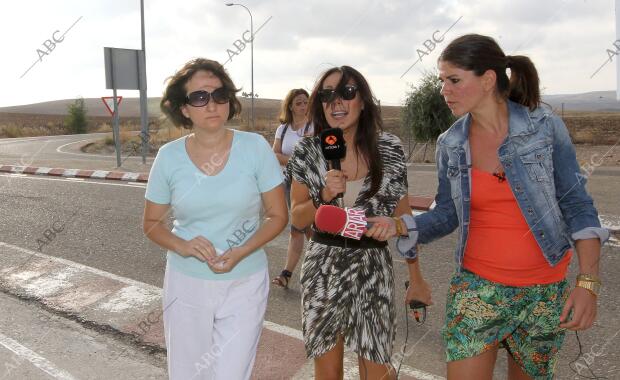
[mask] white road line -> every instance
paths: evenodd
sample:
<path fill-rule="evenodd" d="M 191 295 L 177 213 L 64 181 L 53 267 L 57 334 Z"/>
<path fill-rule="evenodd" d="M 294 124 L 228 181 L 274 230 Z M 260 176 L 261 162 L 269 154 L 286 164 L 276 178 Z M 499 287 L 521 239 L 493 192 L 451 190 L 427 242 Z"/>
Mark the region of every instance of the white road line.
<path fill-rule="evenodd" d="M 7 247 L 30 255 L 34 255 L 40 258 L 57 262 L 79 270 L 86 271 L 117 281 L 140 288 L 145 288 L 152 291 L 163 292 L 161 288 L 135 280 L 116 275 L 111 273 L 81 264 L 68 260 L 54 256 L 47 255 L 23 248 L 4 242 L 0 242 L 0 247 Z M 303 341 L 303 336 L 302 332 L 287 326 L 281 325 L 268 321 L 264 321 L 263 328 Z M 403 364 L 401 368 L 401 372 L 416 378 L 426 380 L 446 380 L 439 376 L 428 373 Z"/>
<path fill-rule="evenodd" d="M 38 140 L 45 141 L 51 139 L 61 139 L 61 141 L 63 137 L 69 137 L 74 138 L 78 135 L 72 134 L 65 135 L 61 135 L 41 136 L 30 137 L 12 138 L 6 138 L 0 139 L 0 143 L 9 143 L 22 140 Z M 104 135 L 112 132 L 97 132 L 95 133 L 85 134 L 87 135 Z M 97 136 L 93 136 L 93 138 L 95 137 Z"/>
<path fill-rule="evenodd" d="M 107 155 L 102 154 L 86 153 L 82 153 L 68 152 L 61 149 L 65 147 L 71 145 L 93 140 L 93 138 L 81 140 L 68 143 L 60 146 L 55 149 L 57 153 L 73 155 L 81 156 L 94 157 L 98 157 L 115 158 L 116 156 L 115 154 Z M 141 156 L 126 156 L 120 158 L 124 159 L 141 159 Z M 155 159 L 151 157 L 147 157 L 147 161 Z"/>
<path fill-rule="evenodd" d="M 140 186 L 123 183 L 110 183 L 106 182 L 86 181 L 80 181 L 80 179 L 73 178 L 57 177 L 53 177 L 31 176 L 23 174 L 19 175 L 13 174 L 8 175 L 0 174 L 0 177 L 5 177 L 25 179 L 35 180 L 58 181 L 62 181 L 74 183 L 91 184 L 111 186 L 120 186 L 127 187 L 140 188 L 144 189 L 146 186 Z M 100 179 L 96 179 L 97 181 L 102 180 Z"/>
<path fill-rule="evenodd" d="M 78 380 L 74 376 L 63 370 L 58 368 L 52 363 L 43 357 L 16 341 L 0 333 L 0 344 L 20 357 L 28 361 L 38 368 L 56 379 L 63 380 Z"/>
<path fill-rule="evenodd" d="M 285 326 L 281 325 L 265 320 L 263 324 L 263 327 L 269 330 L 288 336 L 299 340 L 303 340 L 303 334 L 301 331 Z"/>
<path fill-rule="evenodd" d="M 55 256 L 47 255 L 41 253 L 0 241 L 0 247 L 7 247 L 14 250 L 46 260 L 53 261 L 79 270 L 91 272 L 91 273 L 129 285 L 145 288 L 152 291 L 161 292 L 161 288 L 152 285 L 128 278 L 116 275 L 112 273 L 101 270 Z"/>

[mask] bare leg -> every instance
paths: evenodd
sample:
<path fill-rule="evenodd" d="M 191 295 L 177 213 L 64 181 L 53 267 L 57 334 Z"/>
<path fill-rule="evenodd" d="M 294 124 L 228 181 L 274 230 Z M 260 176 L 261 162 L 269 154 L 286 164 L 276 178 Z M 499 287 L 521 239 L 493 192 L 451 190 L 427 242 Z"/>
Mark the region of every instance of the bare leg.
<path fill-rule="evenodd" d="M 494 368 L 498 351 L 498 347 L 496 346 L 493 348 L 488 350 L 477 356 L 447 363 L 447 380 L 492 380 Z"/>
<path fill-rule="evenodd" d="M 300 259 L 304 244 L 304 234 L 295 230 L 291 230 L 290 235 L 287 253 L 287 259 L 285 269 L 291 272 L 293 272 L 297 265 Z"/>
<path fill-rule="evenodd" d="M 396 373 L 394 369 L 391 364 L 381 364 L 373 362 L 358 356 L 359 374 L 361 380 L 367 380 L 371 379 L 382 380 L 396 380 Z"/>
<path fill-rule="evenodd" d="M 341 380 L 343 377 L 343 367 L 344 345 L 344 341 L 342 336 L 340 336 L 337 341 L 335 346 L 329 351 L 319 357 L 314 359 L 315 380 Z"/>
<path fill-rule="evenodd" d="M 532 380 L 532 378 L 524 372 L 516 361 L 515 361 L 510 353 L 507 353 L 508 367 L 508 380 Z"/>

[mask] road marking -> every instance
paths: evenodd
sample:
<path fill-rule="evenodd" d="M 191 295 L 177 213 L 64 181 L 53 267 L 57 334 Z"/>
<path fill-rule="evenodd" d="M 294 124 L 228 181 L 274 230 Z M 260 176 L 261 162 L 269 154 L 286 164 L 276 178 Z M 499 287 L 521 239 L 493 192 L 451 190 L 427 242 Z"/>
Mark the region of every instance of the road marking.
<path fill-rule="evenodd" d="M 161 288 L 152 285 L 128 278 L 116 275 L 112 273 L 101 270 L 58 257 L 44 254 L 24 248 L 0 241 L 0 247 L 6 247 L 24 253 L 28 255 L 32 255 L 45 260 L 52 261 L 78 269 L 83 271 L 87 271 L 97 275 L 129 285 L 146 288 L 149 290 L 156 292 L 162 292 Z"/>
<path fill-rule="evenodd" d="M 88 153 L 83 153 L 69 152 L 62 150 L 65 147 L 74 144 L 82 143 L 88 141 L 94 141 L 94 137 L 89 139 L 87 139 L 76 141 L 71 142 L 62 145 L 56 148 L 57 153 L 73 155 L 81 156 L 94 157 L 99 157 L 114 158 L 117 156 L 114 154 L 106 155 L 102 154 Z M 141 156 L 126 156 L 125 159 L 129 158 L 134 159 L 141 159 Z M 154 160 L 154 157 L 146 157 L 148 162 L 148 160 Z"/>
<path fill-rule="evenodd" d="M 77 379 L 64 370 L 58 368 L 52 363 L 43 357 L 16 341 L 0 333 L 0 344 L 20 357 L 25 359 L 41 370 L 53 377 L 53 378 L 61 380 L 75 380 Z"/>
<path fill-rule="evenodd" d="M 70 267 L 72 271 L 86 271 L 129 285 L 133 289 L 130 291 L 125 287 L 125 293 L 129 293 L 130 297 L 134 304 L 147 303 L 151 302 L 154 293 L 162 294 L 164 290 L 159 287 L 121 276 L 58 257 L 40 253 L 24 248 L 0 241 L 0 247 L 6 247 L 30 255 L 47 260 L 56 262 Z M 263 327 L 269 330 L 294 338 L 303 342 L 303 336 L 302 332 L 293 328 L 264 320 Z M 444 378 L 436 375 L 425 372 L 403 364 L 400 371 L 405 374 L 419 379 L 428 380 L 445 380 Z M 116 307 L 126 311 L 125 305 L 119 303 Z M 147 289 L 146 293 L 136 289 Z M 349 367 L 346 371 L 352 371 Z M 109 310 L 113 312 L 119 310 Z"/>
<path fill-rule="evenodd" d="M 107 182 L 87 181 L 79 181 L 84 179 L 58 177 L 42 177 L 33 175 L 31 176 L 24 174 L 0 174 L 0 177 L 6 177 L 15 178 L 17 177 L 25 179 L 37 180 L 58 181 L 62 181 L 74 183 L 92 184 L 112 186 L 121 186 L 126 187 L 141 188 L 143 189 L 147 186 L 143 185 L 134 185 L 123 183 L 111 183 Z M 100 178 L 96 180 L 101 180 Z"/>

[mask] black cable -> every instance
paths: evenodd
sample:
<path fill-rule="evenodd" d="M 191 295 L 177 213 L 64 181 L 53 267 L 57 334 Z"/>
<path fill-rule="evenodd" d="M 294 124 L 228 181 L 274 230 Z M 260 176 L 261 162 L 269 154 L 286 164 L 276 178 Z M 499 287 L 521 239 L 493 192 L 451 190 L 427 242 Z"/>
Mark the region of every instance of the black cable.
<path fill-rule="evenodd" d="M 582 356 L 583 355 L 582 344 L 578 335 L 578 331 L 575 331 L 575 335 L 578 343 L 579 351 L 579 352 L 577 356 L 574 360 L 569 363 L 569 368 L 575 373 L 579 376 L 587 379 L 598 380 L 604 379 L 608 379 L 609 378 L 605 377 L 598 376 L 594 373 L 586 359 L 585 361 L 584 359 L 585 365 L 586 367 L 592 376 L 586 376 L 582 375 L 579 371 L 574 368 L 574 363 L 576 363 Z"/>
<path fill-rule="evenodd" d="M 405 340 L 403 345 L 402 356 L 398 368 L 396 372 L 396 379 L 398 380 L 401 367 L 404 360 L 406 350 L 408 341 L 409 331 L 409 322 L 407 305 L 415 312 L 416 325 L 421 326 L 425 323 L 426 317 L 426 305 L 419 301 L 411 301 L 409 304 L 405 303 L 405 321 L 406 331 Z M 419 318 L 417 309 L 422 308 L 422 318 Z M 409 285 L 409 281 L 405 281 L 405 288 L 407 292 Z"/>
<path fill-rule="evenodd" d="M 400 362 L 398 368 L 396 372 L 396 379 L 398 380 L 401 367 L 404 360 L 404 352 L 406 352 L 407 344 L 408 343 L 409 329 L 407 304 L 405 303 L 404 307 L 405 309 L 405 322 L 406 330 L 405 341 L 404 341 L 402 353 Z"/>

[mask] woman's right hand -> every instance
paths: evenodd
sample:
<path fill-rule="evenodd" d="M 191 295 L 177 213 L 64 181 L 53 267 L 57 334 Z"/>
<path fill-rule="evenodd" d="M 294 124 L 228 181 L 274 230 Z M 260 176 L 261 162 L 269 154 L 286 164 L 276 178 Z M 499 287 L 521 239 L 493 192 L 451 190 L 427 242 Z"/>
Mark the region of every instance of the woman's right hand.
<path fill-rule="evenodd" d="M 344 174 L 341 170 L 332 169 L 327 172 L 324 179 L 326 184 L 324 188 L 320 192 L 321 198 L 324 202 L 329 202 L 334 199 L 337 195 L 346 191 L 346 178 Z"/>
<path fill-rule="evenodd" d="M 202 236 L 198 236 L 190 240 L 185 241 L 181 244 L 179 248 L 176 252 L 185 257 L 195 257 L 201 261 L 206 262 L 213 265 L 217 256 L 215 248 L 209 240 Z"/>

